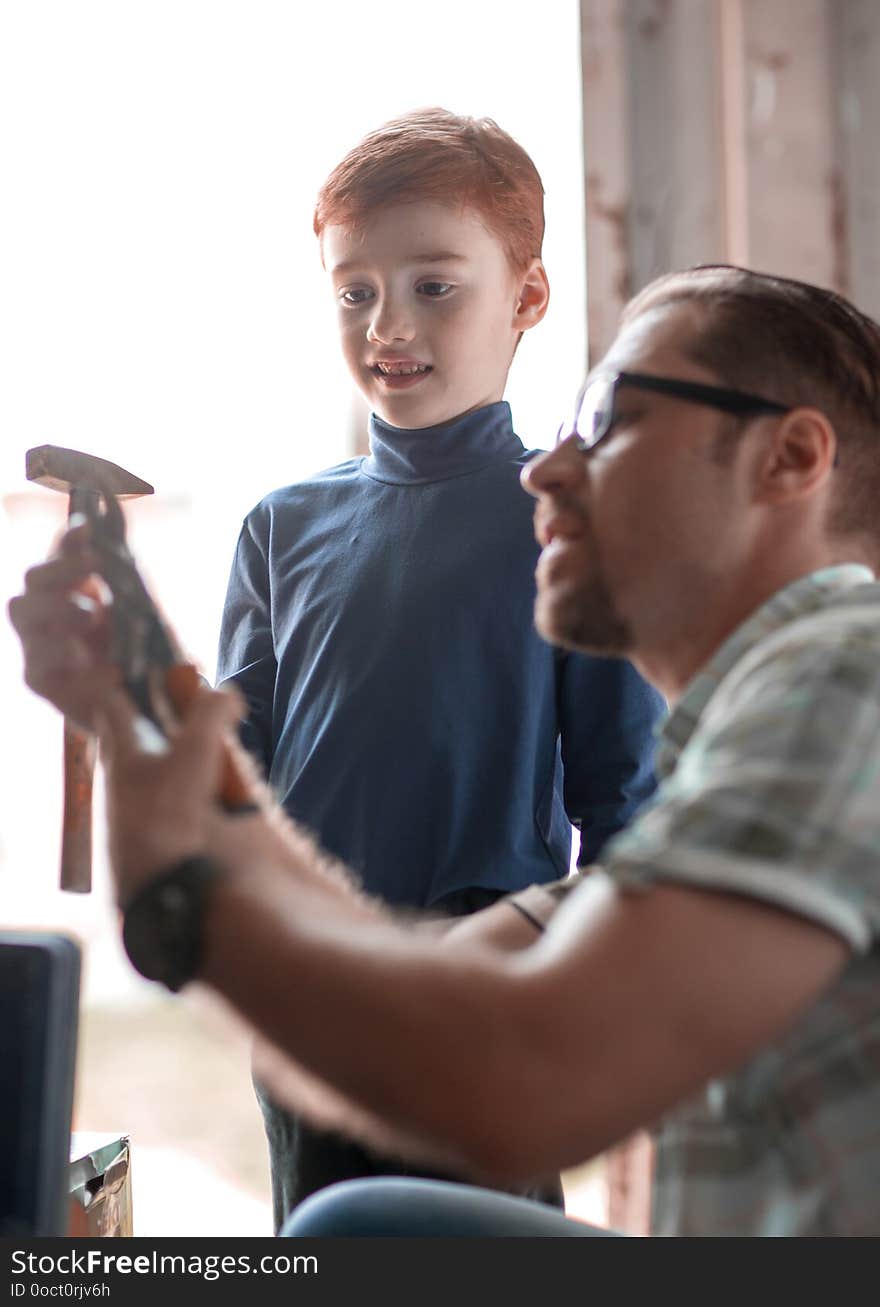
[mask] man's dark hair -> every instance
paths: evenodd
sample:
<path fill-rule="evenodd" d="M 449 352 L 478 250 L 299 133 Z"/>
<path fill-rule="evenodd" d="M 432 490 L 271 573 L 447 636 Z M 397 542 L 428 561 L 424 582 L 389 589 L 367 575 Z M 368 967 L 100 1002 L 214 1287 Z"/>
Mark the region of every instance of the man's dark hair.
<path fill-rule="evenodd" d="M 713 371 L 725 385 L 761 395 L 791 407 L 808 406 L 821 410 L 833 425 L 838 440 L 839 464 L 834 475 L 839 478 L 827 525 L 834 534 L 862 536 L 876 566 L 880 566 L 880 326 L 837 293 L 807 283 L 727 265 L 706 265 L 660 277 L 633 298 L 624 311 L 624 323 L 661 306 L 684 302 L 699 305 L 703 321 L 683 350 L 693 361 Z"/>

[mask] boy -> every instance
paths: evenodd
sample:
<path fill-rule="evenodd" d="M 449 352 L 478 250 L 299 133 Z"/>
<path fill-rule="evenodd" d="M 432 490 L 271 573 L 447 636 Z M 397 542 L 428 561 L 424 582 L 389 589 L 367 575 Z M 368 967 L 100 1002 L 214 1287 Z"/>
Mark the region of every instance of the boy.
<path fill-rule="evenodd" d="M 365 890 L 391 903 L 465 914 L 528 884 L 553 881 L 568 871 L 572 822 L 581 829 L 580 864 L 589 864 L 653 789 L 652 732 L 663 703 L 627 663 L 554 653 L 533 631 L 534 568 L 538 552 L 518 474 L 528 459 L 502 395 L 520 336 L 544 317 L 550 292 L 541 259 L 544 189 L 530 157 L 495 124 L 429 108 L 392 121 L 367 136 L 333 171 L 318 196 L 314 226 L 336 299 L 343 354 L 356 384 L 371 405 L 370 453 L 267 496 L 246 518 L 235 555 L 221 630 L 218 682 L 235 680 L 250 705 L 244 735 L 287 811 L 361 876 Z M 406 1169 L 368 1156 L 340 1139 L 313 1133 L 266 1101 L 276 1223 L 306 1194 L 339 1179 Z"/>

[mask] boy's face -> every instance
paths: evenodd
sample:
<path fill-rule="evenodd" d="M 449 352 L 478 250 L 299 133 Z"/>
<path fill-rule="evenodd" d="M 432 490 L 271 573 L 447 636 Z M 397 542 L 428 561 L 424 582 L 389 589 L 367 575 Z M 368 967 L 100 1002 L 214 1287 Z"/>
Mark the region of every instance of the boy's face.
<path fill-rule="evenodd" d="M 473 209 L 456 209 L 430 200 L 396 205 L 375 213 L 356 232 L 340 225 L 326 227 L 323 237 L 323 255 L 336 297 L 343 354 L 356 383 L 375 413 L 388 423 L 397 427 L 420 428 L 448 422 L 481 406 L 501 399 L 518 335 L 543 317 L 547 300 L 546 275 L 537 259 L 524 274 L 515 274 L 498 239 L 488 232 Z"/>

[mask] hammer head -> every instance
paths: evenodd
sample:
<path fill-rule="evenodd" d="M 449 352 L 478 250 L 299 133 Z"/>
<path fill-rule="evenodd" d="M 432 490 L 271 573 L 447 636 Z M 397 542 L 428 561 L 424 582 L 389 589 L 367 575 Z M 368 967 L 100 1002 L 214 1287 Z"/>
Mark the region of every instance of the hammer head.
<path fill-rule="evenodd" d="M 114 463 L 99 457 L 74 450 L 52 445 L 45 445 L 28 450 L 26 454 L 26 479 L 59 491 L 71 494 L 77 491 L 91 491 L 124 499 L 137 497 L 154 493 L 154 487 Z"/>

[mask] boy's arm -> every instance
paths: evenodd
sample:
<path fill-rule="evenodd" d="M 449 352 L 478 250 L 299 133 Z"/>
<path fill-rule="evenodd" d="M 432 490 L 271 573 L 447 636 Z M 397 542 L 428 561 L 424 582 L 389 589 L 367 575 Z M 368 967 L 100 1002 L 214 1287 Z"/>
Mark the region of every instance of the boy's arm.
<path fill-rule="evenodd" d="M 580 830 L 579 867 L 585 867 L 597 861 L 608 838 L 627 826 L 643 803 L 652 795 L 656 786 L 654 771 L 655 729 L 667 711 L 664 701 L 627 660 L 560 653 L 557 664 L 557 699 L 564 772 L 564 799 L 568 817 Z"/>
<path fill-rule="evenodd" d="M 272 625 L 268 543 L 264 536 L 259 510 L 255 510 L 243 523 L 234 555 L 221 622 L 216 681 L 219 686 L 233 681 L 244 697 L 248 707 L 248 713 L 240 728 L 240 738 L 249 752 L 257 757 L 268 775 L 272 758 L 272 714 L 277 666 L 275 658 Z"/>

